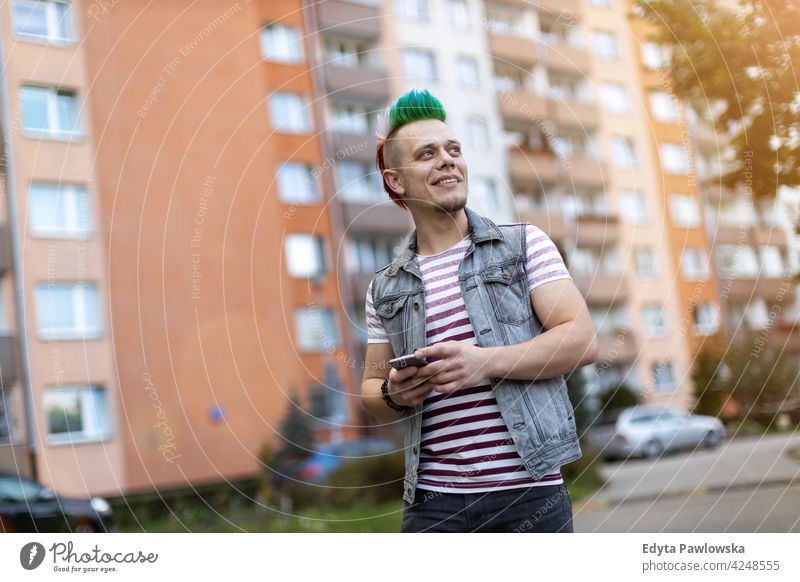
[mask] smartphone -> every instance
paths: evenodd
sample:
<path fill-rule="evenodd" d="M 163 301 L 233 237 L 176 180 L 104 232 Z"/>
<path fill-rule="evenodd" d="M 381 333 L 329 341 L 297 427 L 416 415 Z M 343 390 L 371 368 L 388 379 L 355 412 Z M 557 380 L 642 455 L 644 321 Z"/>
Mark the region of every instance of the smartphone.
<path fill-rule="evenodd" d="M 429 364 L 426 358 L 417 358 L 412 354 L 390 359 L 389 361 L 389 365 L 394 368 L 399 370 L 411 366 L 421 367 Z"/>

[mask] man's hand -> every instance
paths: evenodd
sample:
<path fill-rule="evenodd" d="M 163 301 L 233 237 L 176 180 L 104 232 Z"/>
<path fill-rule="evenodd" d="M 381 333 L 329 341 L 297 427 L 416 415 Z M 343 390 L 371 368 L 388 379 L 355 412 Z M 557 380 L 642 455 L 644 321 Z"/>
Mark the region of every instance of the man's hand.
<path fill-rule="evenodd" d="M 416 376 L 417 372 L 422 369 L 414 366 L 410 366 L 399 370 L 392 368 L 389 373 L 389 379 L 388 392 L 392 400 L 399 405 L 408 406 L 415 406 L 423 402 L 428 395 L 432 391 L 433 386 L 425 382 Z"/>
<path fill-rule="evenodd" d="M 457 341 L 446 341 L 419 349 L 414 352 L 415 357 L 423 357 L 436 360 L 419 369 L 413 380 L 425 382 L 421 386 L 428 386 L 440 393 L 448 394 L 466 387 L 474 386 L 482 383 L 490 377 L 488 357 L 491 351 L 482 348 Z"/>

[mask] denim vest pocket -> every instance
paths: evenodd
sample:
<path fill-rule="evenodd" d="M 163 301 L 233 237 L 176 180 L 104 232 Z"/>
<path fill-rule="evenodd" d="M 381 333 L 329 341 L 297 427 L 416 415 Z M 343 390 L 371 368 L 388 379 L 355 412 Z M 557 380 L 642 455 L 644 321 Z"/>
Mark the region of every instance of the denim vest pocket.
<path fill-rule="evenodd" d="M 375 309 L 376 313 L 382 322 L 396 356 L 405 355 L 406 345 L 406 329 L 408 325 L 407 311 L 405 307 L 408 302 L 409 294 L 402 294 L 385 297 L 375 304 Z"/>
<path fill-rule="evenodd" d="M 533 314 L 530 302 L 530 298 L 527 288 L 527 280 L 525 272 L 526 265 L 523 257 L 518 257 L 510 261 L 499 264 L 488 265 L 481 273 L 481 277 L 489 296 L 496 319 L 500 323 L 520 326 L 529 321 Z"/>

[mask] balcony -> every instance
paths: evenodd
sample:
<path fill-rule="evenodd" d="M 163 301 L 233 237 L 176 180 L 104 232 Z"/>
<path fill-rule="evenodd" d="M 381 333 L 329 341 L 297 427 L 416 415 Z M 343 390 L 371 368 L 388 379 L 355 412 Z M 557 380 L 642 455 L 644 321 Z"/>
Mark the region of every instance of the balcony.
<path fill-rule="evenodd" d="M 567 101 L 556 100 L 554 103 L 554 117 L 555 123 L 561 126 L 582 128 L 587 127 L 596 127 L 599 122 L 599 115 L 597 106 L 592 103 L 584 103 L 574 100 L 565 100 Z"/>
<path fill-rule="evenodd" d="M 537 208 L 524 209 L 522 208 L 518 209 L 520 221 L 531 223 L 539 228 L 555 241 L 559 241 L 565 239 L 569 231 L 568 227 L 568 223 L 564 215 L 558 209 L 554 207 L 551 212 Z"/>
<path fill-rule="evenodd" d="M 600 187 L 604 185 L 605 181 L 605 176 L 602 164 L 599 160 L 592 158 L 574 156 L 568 159 L 568 170 L 570 178 L 578 185 L 592 187 Z"/>
<path fill-rule="evenodd" d="M 389 82 L 385 69 L 379 68 L 361 67 L 357 68 L 331 64 L 324 64 L 323 69 L 323 75 L 326 88 L 329 94 L 350 95 L 371 101 L 382 102 L 387 101 L 390 96 Z"/>
<path fill-rule="evenodd" d="M 585 73 L 589 72 L 591 68 L 590 54 L 588 50 L 560 43 L 552 45 L 542 45 L 544 56 L 543 60 L 545 65 L 549 68 L 557 71 L 575 74 L 576 72 Z"/>
<path fill-rule="evenodd" d="M 534 4 L 538 5 L 538 8 L 546 12 L 549 12 L 555 15 L 559 15 L 562 13 L 566 13 L 574 15 L 580 15 L 581 11 L 580 0 L 537 0 Z"/>
<path fill-rule="evenodd" d="M 771 227 L 767 226 L 758 226 L 752 230 L 752 242 L 759 246 L 766 245 L 774 245 L 786 250 L 788 249 L 788 241 L 784 230 L 778 226 Z"/>
<path fill-rule="evenodd" d="M 633 361 L 637 358 L 638 350 L 634 335 L 627 329 L 621 328 L 613 335 L 598 335 L 598 355 L 597 362 L 608 363 L 617 363 Z"/>
<path fill-rule="evenodd" d="M 334 156 L 337 160 L 342 159 L 358 160 L 373 163 L 375 159 L 375 154 L 377 146 L 376 139 L 373 135 L 368 135 L 352 134 L 340 132 L 332 132 L 332 145 L 334 149 Z"/>
<path fill-rule="evenodd" d="M 329 0 L 318 3 L 318 11 L 319 28 L 326 33 L 354 37 L 364 39 L 374 39 L 379 37 L 381 30 L 379 4 L 378 0 L 373 4 L 365 2 L 350 2 L 338 0 Z"/>
<path fill-rule="evenodd" d="M 573 280 L 575 284 L 584 296 L 587 302 L 603 304 L 614 304 L 626 301 L 628 296 L 627 288 L 623 275 L 601 274 L 592 276 L 580 275 L 573 275 Z"/>
<path fill-rule="evenodd" d="M 534 65 L 540 61 L 543 46 L 534 39 L 517 36 L 507 35 L 489 32 L 489 46 L 491 55 L 502 62 L 506 61 L 527 67 Z"/>
<path fill-rule="evenodd" d="M 387 194 L 385 201 L 370 203 L 342 202 L 344 224 L 349 231 L 355 233 L 364 233 L 390 235 L 394 234 L 405 235 L 413 230 L 413 224 L 410 217 L 410 213 L 400 208 L 388 199 Z"/>
<path fill-rule="evenodd" d="M 540 150 L 537 151 L 515 148 L 509 152 L 509 174 L 513 183 L 528 186 L 538 184 L 550 184 L 559 180 L 561 174 L 558 159 L 552 154 L 546 153 Z"/>
<path fill-rule="evenodd" d="M 597 246 L 613 244 L 619 239 L 620 229 L 618 217 L 611 215 L 602 216 L 600 215 L 583 215 L 577 217 L 576 226 L 576 241 L 579 246 Z"/>
<path fill-rule="evenodd" d="M 546 98 L 523 90 L 515 91 L 503 91 L 498 93 L 498 98 L 501 116 L 506 120 L 515 121 L 522 121 L 533 123 L 539 120 L 545 120 L 549 119 L 548 104 Z"/>
<path fill-rule="evenodd" d="M 16 352 L 17 346 L 17 340 L 16 336 L 0 335 L 0 380 L 3 386 L 7 388 L 14 384 L 17 378 L 17 356 Z"/>

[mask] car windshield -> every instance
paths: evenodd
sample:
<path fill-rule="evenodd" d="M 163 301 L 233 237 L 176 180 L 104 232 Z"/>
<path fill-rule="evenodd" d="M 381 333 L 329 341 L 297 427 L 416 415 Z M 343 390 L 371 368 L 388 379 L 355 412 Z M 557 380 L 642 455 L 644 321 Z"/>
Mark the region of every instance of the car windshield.
<path fill-rule="evenodd" d="M 0 501 L 11 502 L 19 502 L 32 501 L 39 498 L 42 488 L 38 484 L 15 477 L 0 477 Z"/>

